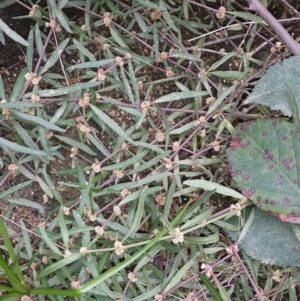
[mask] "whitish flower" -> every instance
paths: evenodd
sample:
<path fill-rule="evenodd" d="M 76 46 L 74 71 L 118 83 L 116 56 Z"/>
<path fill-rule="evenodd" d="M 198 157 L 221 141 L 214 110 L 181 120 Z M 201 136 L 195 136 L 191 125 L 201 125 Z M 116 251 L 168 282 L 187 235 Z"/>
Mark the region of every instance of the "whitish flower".
<path fill-rule="evenodd" d="M 236 214 L 238 216 L 242 215 L 241 214 L 241 209 L 242 211 L 241 204 L 239 203 L 235 203 L 237 204 L 232 204 L 230 210 L 231 211 L 235 210 L 237 211 Z"/>
<path fill-rule="evenodd" d="M 171 67 L 168 67 L 166 70 L 166 77 L 168 78 L 174 76 L 174 72 Z"/>
<path fill-rule="evenodd" d="M 166 158 L 164 159 L 165 163 L 165 167 L 168 169 L 172 168 L 173 164 L 173 163 L 169 158 Z"/>
<path fill-rule="evenodd" d="M 88 250 L 87 247 L 81 247 L 79 251 L 81 254 L 86 254 Z"/>
<path fill-rule="evenodd" d="M 70 208 L 69 207 L 65 207 L 64 205 L 63 209 L 63 213 L 66 215 L 69 215 L 70 213 Z"/>
<path fill-rule="evenodd" d="M 32 94 L 31 99 L 33 102 L 39 102 L 40 100 L 40 96 Z"/>
<path fill-rule="evenodd" d="M 32 301 L 32 298 L 26 295 L 25 295 L 21 297 L 21 301 Z"/>
<path fill-rule="evenodd" d="M 124 173 L 122 171 L 118 170 L 114 170 L 113 172 L 116 176 L 119 180 L 120 179 L 124 177 Z"/>
<path fill-rule="evenodd" d="M 273 273 L 272 280 L 273 278 L 276 282 L 280 282 L 283 275 L 281 271 L 279 270 L 277 270 L 273 272 Z"/>
<path fill-rule="evenodd" d="M 158 59 L 160 63 L 161 62 L 166 61 L 166 60 L 168 57 L 168 53 L 166 52 L 162 52 L 159 57 Z"/>
<path fill-rule="evenodd" d="M 179 141 L 175 141 L 175 143 L 174 141 L 172 147 L 173 151 L 179 150 L 178 149 L 180 146 L 180 142 Z"/>
<path fill-rule="evenodd" d="M 117 214 L 117 216 L 121 215 L 121 210 L 119 206 L 115 206 L 114 205 L 113 210 L 116 216 Z"/>
<path fill-rule="evenodd" d="M 86 134 L 91 132 L 91 128 L 83 124 L 82 123 L 79 127 L 79 129 L 82 133 Z"/>
<path fill-rule="evenodd" d="M 89 106 L 90 101 L 90 97 L 88 93 L 84 93 L 83 98 L 79 100 L 79 106 L 85 108 Z"/>
<path fill-rule="evenodd" d="M 106 77 L 104 73 L 104 70 L 102 69 L 98 69 L 97 75 L 97 79 L 100 81 L 101 81 L 105 80 L 105 76 Z"/>
<path fill-rule="evenodd" d="M 123 66 L 123 59 L 121 57 L 117 56 L 116 58 L 115 56 L 115 61 L 117 65 L 122 66 Z"/>
<path fill-rule="evenodd" d="M 130 272 L 129 274 L 128 272 L 128 279 L 132 281 L 130 282 L 137 282 L 137 278 L 136 278 L 134 273 Z"/>
<path fill-rule="evenodd" d="M 120 194 L 122 197 L 123 198 L 124 198 L 129 195 L 132 194 L 130 193 L 132 192 L 127 189 L 123 189 Z"/>
<path fill-rule="evenodd" d="M 165 140 L 165 136 L 163 132 L 159 131 L 160 132 L 156 132 L 155 137 L 157 141 L 161 142 Z"/>
<path fill-rule="evenodd" d="M 220 149 L 220 143 L 217 141 L 215 141 L 211 143 L 213 147 L 213 148 L 217 153 Z"/>
<path fill-rule="evenodd" d="M 104 233 L 104 228 L 101 226 L 96 226 L 95 228 L 95 232 L 99 235 L 103 235 Z"/>
<path fill-rule="evenodd" d="M 48 256 L 43 256 L 42 258 L 42 262 L 45 264 L 49 263 L 48 262 Z"/>
<path fill-rule="evenodd" d="M 172 242 L 176 244 L 180 242 L 183 242 L 184 240 L 184 236 L 182 232 L 181 232 L 179 228 L 175 228 L 173 232 L 174 237 L 175 236 L 173 240 L 172 238 Z"/>
<path fill-rule="evenodd" d="M 72 253 L 68 250 L 66 250 L 64 255 L 64 259 L 65 258 L 71 255 Z"/>
<path fill-rule="evenodd" d="M 143 101 L 141 104 L 141 108 L 143 113 L 146 114 L 148 113 L 148 110 L 151 104 L 150 101 Z"/>
<path fill-rule="evenodd" d="M 204 263 L 201 265 L 201 269 L 206 270 L 205 273 L 208 278 L 210 278 L 212 274 L 212 267 Z"/>
<path fill-rule="evenodd" d="M 162 206 L 164 205 L 166 200 L 166 196 L 164 195 L 159 195 L 155 197 L 156 203 Z"/>
<path fill-rule="evenodd" d="M 8 167 L 8 170 L 14 172 L 12 173 L 16 174 L 18 170 L 18 165 L 14 164 L 10 164 Z"/>
<path fill-rule="evenodd" d="M 222 19 L 225 17 L 226 12 L 226 8 L 223 6 L 221 6 L 216 14 L 217 18 Z"/>
<path fill-rule="evenodd" d="M 127 52 L 125 55 L 126 60 L 127 59 L 131 59 L 131 57 L 132 57 L 130 53 Z"/>
<path fill-rule="evenodd" d="M 79 288 L 80 286 L 80 282 L 78 281 L 72 281 L 71 283 L 71 287 L 74 288 Z"/>
<path fill-rule="evenodd" d="M 119 241 L 117 241 L 114 243 L 114 247 L 117 249 L 115 249 L 115 253 L 120 256 L 121 255 L 124 253 L 124 248 L 123 244 Z"/>
<path fill-rule="evenodd" d="M 29 13 L 29 16 L 32 17 L 37 17 L 39 16 L 38 12 L 39 14 L 39 9 L 38 11 L 39 6 L 36 4 L 34 4 L 31 9 Z"/>
<path fill-rule="evenodd" d="M 160 10 L 154 10 L 151 14 L 151 18 L 152 20 L 156 20 L 160 18 L 162 13 L 161 12 Z"/>
<path fill-rule="evenodd" d="M 158 301 L 162 301 L 163 299 L 163 295 L 161 294 L 156 294 L 154 297 L 155 300 Z"/>
<path fill-rule="evenodd" d="M 92 169 L 93 169 L 95 173 L 99 173 L 101 170 L 101 166 L 98 162 L 98 164 L 94 163 L 92 165 Z"/>

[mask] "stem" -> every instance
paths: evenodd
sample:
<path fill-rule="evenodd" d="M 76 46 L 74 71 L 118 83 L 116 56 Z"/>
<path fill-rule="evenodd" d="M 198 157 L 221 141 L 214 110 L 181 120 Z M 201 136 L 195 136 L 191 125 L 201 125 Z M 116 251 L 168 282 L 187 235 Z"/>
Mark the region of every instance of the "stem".
<path fill-rule="evenodd" d="M 248 9 L 253 10 L 259 14 L 268 24 L 282 40 L 290 50 L 295 55 L 300 53 L 300 47 L 299 43 L 295 41 L 291 35 L 288 32 L 279 22 L 267 9 L 259 0 L 247 0 L 249 7 Z"/>

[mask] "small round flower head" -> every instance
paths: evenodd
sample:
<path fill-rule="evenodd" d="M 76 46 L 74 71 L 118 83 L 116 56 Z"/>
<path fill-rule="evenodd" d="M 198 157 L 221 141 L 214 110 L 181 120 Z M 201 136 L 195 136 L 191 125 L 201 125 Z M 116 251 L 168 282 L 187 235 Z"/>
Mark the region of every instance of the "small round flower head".
<path fill-rule="evenodd" d="M 79 106 L 84 108 L 88 107 L 90 102 L 90 98 L 88 93 L 84 93 L 83 98 L 79 100 Z"/>
<path fill-rule="evenodd" d="M 105 77 L 104 70 L 102 69 L 98 69 L 97 75 L 97 79 L 100 81 L 101 81 L 105 80 L 106 76 Z"/>
<path fill-rule="evenodd" d="M 161 142 L 165 140 L 165 136 L 163 132 L 159 131 L 157 133 L 156 131 L 155 137 L 157 141 Z"/>
<path fill-rule="evenodd" d="M 173 240 L 172 238 L 172 242 L 176 244 L 180 242 L 183 242 L 184 240 L 184 236 L 182 232 L 181 232 L 179 228 L 175 228 L 173 232 L 174 237 L 175 236 Z"/>
<path fill-rule="evenodd" d="M 165 167 L 168 169 L 172 168 L 173 164 L 173 163 L 169 158 L 166 158 L 164 159 L 165 163 Z"/>
<path fill-rule="evenodd" d="M 92 169 L 93 169 L 95 173 L 99 173 L 101 170 L 101 166 L 98 162 L 98 164 L 94 163 L 92 165 Z"/>
<path fill-rule="evenodd" d="M 120 179 L 124 177 L 124 173 L 120 170 L 114 170 L 113 172 L 116 176 L 119 180 Z"/>
<path fill-rule="evenodd" d="M 75 289 L 75 288 L 79 288 L 80 286 L 80 281 L 72 281 L 71 283 L 71 287 Z"/>
<path fill-rule="evenodd" d="M 95 228 L 95 232 L 99 235 L 103 235 L 104 233 L 104 228 L 101 226 L 96 226 Z"/>
<path fill-rule="evenodd" d="M 123 254 L 124 252 L 124 247 L 122 243 L 123 242 L 117 241 L 114 243 L 114 247 L 117 249 L 115 249 L 115 253 L 119 256 Z"/>
<path fill-rule="evenodd" d="M 121 57 L 117 56 L 116 58 L 115 56 L 115 60 L 116 64 L 120 66 L 121 68 L 123 65 L 123 59 Z"/>
<path fill-rule="evenodd" d="M 79 127 L 79 129 L 82 133 L 86 134 L 91 132 L 91 128 L 83 124 L 82 123 Z"/>
<path fill-rule="evenodd" d="M 219 141 L 214 141 L 211 143 L 213 147 L 213 149 L 217 152 L 221 151 L 220 150 L 220 145 Z"/>
<path fill-rule="evenodd" d="M 34 102 L 35 103 L 40 101 L 40 96 L 32 94 L 31 98 L 32 102 Z"/>
<path fill-rule="evenodd" d="M 128 279 L 132 282 L 137 282 L 137 279 L 134 273 L 130 272 L 129 274 L 128 272 Z"/>
<path fill-rule="evenodd" d="M 121 210 L 119 206 L 114 206 L 113 209 L 114 212 L 116 216 L 122 215 L 121 214 Z"/>
<path fill-rule="evenodd" d="M 217 18 L 222 19 L 225 17 L 226 12 L 226 8 L 223 6 L 221 6 L 216 14 Z"/>
<path fill-rule="evenodd" d="M 152 20 L 156 20 L 160 18 L 162 13 L 161 14 L 161 10 L 154 10 L 151 14 L 151 18 Z"/>
<path fill-rule="evenodd" d="M 29 16 L 32 17 L 39 17 L 40 13 L 38 9 L 40 7 L 36 4 L 34 4 L 31 9 L 29 13 Z"/>
<path fill-rule="evenodd" d="M 162 206 L 164 205 L 166 200 L 166 196 L 161 194 L 155 197 L 155 199 L 156 203 Z"/>
<path fill-rule="evenodd" d="M 167 67 L 166 72 L 166 77 L 168 78 L 174 76 L 174 72 L 171 67 Z"/>
<path fill-rule="evenodd" d="M 148 110 L 149 110 L 151 104 L 150 101 L 144 101 L 141 103 L 141 107 L 142 111 L 144 114 L 148 114 Z"/>
<path fill-rule="evenodd" d="M 87 247 L 81 247 L 79 251 L 81 254 L 86 254 L 88 250 Z"/>
<path fill-rule="evenodd" d="M 110 12 L 106 12 L 105 14 L 104 12 L 104 19 L 103 19 L 105 26 L 109 27 L 112 21 L 113 17 L 113 16 Z"/>
<path fill-rule="evenodd" d="M 177 151 L 180 146 L 180 142 L 179 141 L 175 141 L 175 143 L 174 141 L 172 147 L 173 151 Z"/>
<path fill-rule="evenodd" d="M 19 168 L 18 165 L 12 163 L 12 165 L 11 163 L 8 167 L 8 170 L 12 172 L 14 175 L 17 174 L 18 168 Z"/>
<path fill-rule="evenodd" d="M 69 207 L 65 207 L 64 205 L 63 209 L 63 213 L 66 215 L 69 215 L 70 213 L 70 208 Z"/>
<path fill-rule="evenodd" d="M 124 198 L 129 195 L 131 194 L 130 190 L 126 189 L 123 189 L 120 194 L 122 198 Z"/>
<path fill-rule="evenodd" d="M 166 61 L 166 60 L 168 57 L 168 53 L 166 52 L 162 52 L 159 57 L 158 59 L 160 63 L 161 62 Z"/>
<path fill-rule="evenodd" d="M 131 57 L 132 57 L 130 53 L 127 52 L 125 55 L 125 59 L 131 59 Z"/>
<path fill-rule="evenodd" d="M 279 283 L 281 281 L 283 274 L 280 270 L 277 269 L 277 270 L 273 272 L 273 277 L 271 278 L 275 280 L 275 281 Z"/>

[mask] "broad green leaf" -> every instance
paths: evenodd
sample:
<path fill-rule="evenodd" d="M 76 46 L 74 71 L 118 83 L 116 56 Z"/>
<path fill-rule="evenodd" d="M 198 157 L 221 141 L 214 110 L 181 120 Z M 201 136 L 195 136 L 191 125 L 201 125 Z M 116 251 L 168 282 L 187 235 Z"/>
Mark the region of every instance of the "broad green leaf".
<path fill-rule="evenodd" d="M 259 119 L 243 123 L 238 126 L 234 134 L 227 152 L 228 160 L 230 164 L 231 172 L 235 185 L 239 188 L 243 195 L 249 199 L 260 208 L 277 216 L 282 220 L 293 223 L 300 223 L 300 204 L 299 200 L 300 192 L 300 181 L 299 174 L 300 164 L 299 160 L 300 156 L 300 131 L 294 124 L 278 119 Z"/>
<path fill-rule="evenodd" d="M 10 38 L 16 42 L 21 44 L 27 47 L 28 46 L 28 42 L 24 39 L 17 33 L 10 28 L 1 18 L 0 20 L 0 30 L 1 30 L 7 34 Z"/>
<path fill-rule="evenodd" d="M 300 266 L 300 259 L 299 255 L 300 249 L 300 243 L 293 229 L 293 224 L 282 222 L 277 218 L 256 207 L 253 207 L 255 211 L 253 220 L 248 230 L 242 239 L 239 239 L 240 233 L 240 226 L 238 231 L 229 231 L 225 229 L 226 231 L 236 242 L 239 241 L 239 245 L 250 257 L 258 260 L 266 264 L 285 266 Z M 238 226 L 240 225 L 239 217 L 236 216 L 226 221 Z M 243 219 L 247 220 L 252 208 L 246 208 L 242 215 Z M 299 224 L 294 226 L 299 227 Z"/>
<path fill-rule="evenodd" d="M 300 113 L 300 96 L 299 91 L 300 85 L 299 83 L 300 71 L 298 67 L 300 63 L 300 54 L 288 58 L 279 63 L 276 64 L 269 68 L 266 73 L 258 82 L 255 86 L 252 93 L 248 96 L 244 102 L 245 104 L 254 103 L 262 104 L 269 107 L 274 110 L 280 110 L 284 115 L 291 116 L 292 112 L 290 106 L 288 88 L 287 84 L 289 85 L 296 99 L 295 99 L 298 105 L 298 110 Z"/>
<path fill-rule="evenodd" d="M 176 92 L 165 95 L 155 100 L 155 103 L 169 102 L 172 101 L 184 99 L 189 98 L 201 97 L 202 96 L 208 95 L 208 92 L 202 91 L 186 91 L 182 92 Z"/>

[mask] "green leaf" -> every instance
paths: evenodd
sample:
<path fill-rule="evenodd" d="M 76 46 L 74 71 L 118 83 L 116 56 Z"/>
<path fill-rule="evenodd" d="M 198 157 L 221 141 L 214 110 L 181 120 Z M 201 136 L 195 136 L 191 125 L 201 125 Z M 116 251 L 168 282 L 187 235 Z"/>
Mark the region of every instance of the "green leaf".
<path fill-rule="evenodd" d="M 69 138 L 65 136 L 55 135 L 55 137 L 68 144 L 73 147 L 80 149 L 88 154 L 93 155 L 91 156 L 96 156 L 97 154 L 90 148 L 86 145 L 76 140 Z"/>
<path fill-rule="evenodd" d="M 68 38 L 61 42 L 61 43 L 57 49 L 55 49 L 50 57 L 47 61 L 45 65 L 44 65 L 39 73 L 42 74 L 49 70 L 58 60 L 60 58 L 61 54 L 67 45 L 69 41 L 69 38 Z"/>
<path fill-rule="evenodd" d="M 20 118 L 21 118 L 27 121 L 32 124 L 33 123 L 39 124 L 40 125 L 50 130 L 61 132 L 63 132 L 67 131 L 49 122 L 42 118 L 29 114 L 14 110 L 13 113 Z"/>
<path fill-rule="evenodd" d="M 229 196 L 240 199 L 243 199 L 244 197 L 243 195 L 232 189 L 221 185 L 216 183 L 205 180 L 189 180 L 182 183 L 184 184 L 192 187 L 199 188 L 210 191 L 211 190 L 216 190 L 217 193 L 224 195 Z"/>
<path fill-rule="evenodd" d="M 17 101 L 21 94 L 24 88 L 26 82 L 25 75 L 28 72 L 27 67 L 25 68 L 23 68 L 21 72 L 20 72 L 16 82 L 13 88 L 13 90 L 10 97 L 10 102 L 14 102 Z"/>
<path fill-rule="evenodd" d="M 96 115 L 100 118 L 101 122 L 103 122 L 119 135 L 121 137 L 122 137 L 129 142 L 133 144 L 135 144 L 135 143 L 127 133 L 114 121 L 107 115 L 102 111 L 95 106 L 94 105 L 90 105 L 91 108 Z"/>
<path fill-rule="evenodd" d="M 259 119 L 243 123 L 238 126 L 230 143 L 230 147 L 227 151 L 228 158 L 231 168 L 231 174 L 237 187 L 241 190 L 242 194 L 262 209 L 271 213 L 277 216 L 282 220 L 294 223 L 300 223 L 300 205 L 299 201 L 300 191 L 300 180 L 299 176 L 300 162 L 300 133 L 299 129 L 292 124 L 278 119 Z"/>
<path fill-rule="evenodd" d="M 258 260 L 266 264 L 285 266 L 300 266 L 300 259 L 299 255 L 300 249 L 300 243 L 293 229 L 293 225 L 285 222 L 282 222 L 277 218 L 256 207 L 253 207 L 255 212 L 253 220 L 247 232 L 242 239 L 239 239 L 240 233 L 240 218 L 236 216 L 233 217 L 227 221 L 239 227 L 238 231 L 232 231 L 224 230 L 231 236 L 234 241 L 239 241 L 239 245 L 250 257 Z M 247 221 L 252 208 L 247 207 L 244 211 L 242 217 Z M 299 225 L 294 225 L 295 226 L 299 227 Z"/>
<path fill-rule="evenodd" d="M 34 33 L 32 28 L 29 33 L 28 40 L 28 44 L 29 44 L 26 50 L 26 59 L 28 72 L 32 72 L 32 64 L 33 56 L 34 38 Z"/>
<path fill-rule="evenodd" d="M 189 98 L 201 97 L 202 96 L 208 95 L 208 92 L 202 91 L 186 91 L 182 92 L 176 92 L 165 95 L 155 100 L 155 103 L 169 102 L 172 101 L 184 99 Z"/>
<path fill-rule="evenodd" d="M 6 147 L 15 151 L 27 154 L 29 154 L 37 156 L 44 156 L 48 157 L 49 155 L 47 152 L 39 150 L 33 149 L 19 145 L 19 144 L 12 142 L 9 141 L 0 137 L 0 147 Z"/>
<path fill-rule="evenodd" d="M 259 81 L 255 86 L 252 93 L 248 96 L 244 102 L 245 104 L 254 103 L 262 104 L 269 107 L 274 110 L 280 110 L 284 115 L 291 116 L 292 112 L 290 106 L 288 89 L 286 83 L 288 83 L 291 88 L 298 106 L 298 111 L 300 112 L 299 108 L 300 104 L 299 83 L 300 71 L 298 67 L 300 63 L 300 55 L 296 55 L 284 60 L 284 61 L 274 65 L 268 69 L 266 73 Z"/>
<path fill-rule="evenodd" d="M 11 29 L 7 25 L 7 24 L 0 19 L 0 30 L 1 30 L 7 34 L 10 38 L 18 43 L 19 43 L 27 47 L 28 46 L 28 42 L 24 39 L 17 33 Z"/>

